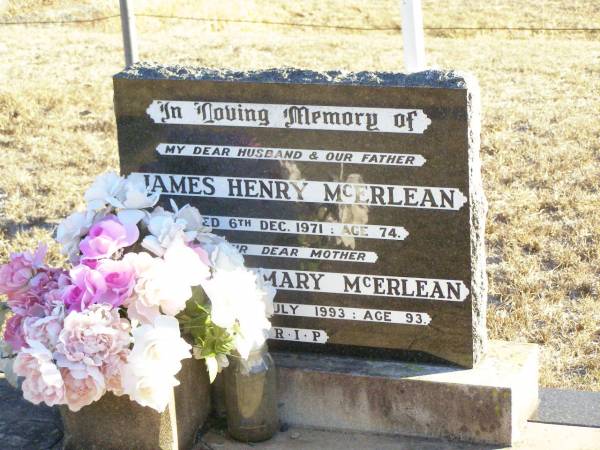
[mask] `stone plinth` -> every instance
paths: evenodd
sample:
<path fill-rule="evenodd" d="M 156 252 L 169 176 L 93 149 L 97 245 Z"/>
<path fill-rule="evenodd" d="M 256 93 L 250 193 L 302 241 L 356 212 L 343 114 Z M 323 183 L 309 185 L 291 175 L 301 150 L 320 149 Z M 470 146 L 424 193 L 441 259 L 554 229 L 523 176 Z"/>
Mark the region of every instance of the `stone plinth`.
<path fill-rule="evenodd" d="M 126 396 L 117 397 L 108 393 L 98 401 L 75 413 L 71 412 L 65 407 L 60 407 L 64 425 L 64 448 L 68 450 L 90 450 L 94 449 L 111 450 L 131 449 L 144 450 L 167 450 L 188 449 L 193 446 L 198 429 L 203 425 L 210 411 L 210 386 L 204 362 L 193 359 L 182 360 L 183 366 L 177 377 L 182 383 L 174 389 L 174 400 L 161 415 L 149 407 L 143 407 L 132 401 Z"/>
<path fill-rule="evenodd" d="M 527 420 L 536 410 L 538 403 L 538 349 L 536 345 L 491 341 L 488 352 L 482 361 L 472 370 L 454 367 L 307 354 L 273 353 L 279 373 L 280 416 L 282 421 L 291 425 L 324 429 L 452 439 L 480 443 L 511 445 L 518 440 Z"/>

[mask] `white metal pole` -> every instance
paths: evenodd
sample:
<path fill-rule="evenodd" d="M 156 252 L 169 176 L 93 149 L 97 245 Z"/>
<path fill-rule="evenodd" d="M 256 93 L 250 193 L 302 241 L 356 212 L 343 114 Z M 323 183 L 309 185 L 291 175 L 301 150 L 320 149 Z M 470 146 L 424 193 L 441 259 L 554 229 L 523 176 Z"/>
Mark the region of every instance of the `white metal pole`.
<path fill-rule="evenodd" d="M 425 69 L 425 53 L 424 42 L 423 21 L 421 5 L 421 0 L 401 0 L 402 6 L 402 29 L 404 48 L 405 67 L 408 72 L 413 72 L 420 71 Z"/>
<path fill-rule="evenodd" d="M 137 40 L 134 11 L 130 6 L 128 0 L 120 0 L 120 12 L 124 47 L 125 59 L 126 68 L 138 61 L 138 53 Z"/>

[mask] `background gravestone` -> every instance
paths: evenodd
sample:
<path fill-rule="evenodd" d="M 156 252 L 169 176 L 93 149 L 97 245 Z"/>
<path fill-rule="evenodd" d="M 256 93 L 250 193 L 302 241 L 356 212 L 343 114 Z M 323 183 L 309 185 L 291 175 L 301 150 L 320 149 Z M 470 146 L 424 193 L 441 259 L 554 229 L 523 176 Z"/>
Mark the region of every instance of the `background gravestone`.
<path fill-rule="evenodd" d="M 477 84 L 451 72 L 431 71 L 410 75 L 378 73 L 341 74 L 288 70 L 240 73 L 173 67 L 136 65 L 114 77 L 115 106 L 122 173 L 142 172 L 151 188 L 162 193 L 161 202 L 172 198 L 180 205 L 191 202 L 205 217 L 206 223 L 239 247 L 250 267 L 262 267 L 262 276 L 278 287 L 271 348 L 402 358 L 427 355 L 469 367 L 481 356 L 485 342 L 486 279 L 483 241 L 485 208 L 480 176 L 478 96 Z"/>

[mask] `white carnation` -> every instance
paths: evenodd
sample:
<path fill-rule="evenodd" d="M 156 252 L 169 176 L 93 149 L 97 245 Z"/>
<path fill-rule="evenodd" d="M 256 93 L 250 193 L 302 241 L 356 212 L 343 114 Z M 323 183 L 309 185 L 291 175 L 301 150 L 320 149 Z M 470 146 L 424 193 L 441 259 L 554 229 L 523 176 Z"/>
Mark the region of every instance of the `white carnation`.
<path fill-rule="evenodd" d="M 144 218 L 148 216 L 148 212 L 143 208 L 152 208 L 158 201 L 161 193 L 152 193 L 146 185 L 144 179 L 143 175 L 134 173 L 129 175 L 122 184 L 118 197 L 120 201 L 118 207 L 120 210 L 117 214 L 120 221 L 124 223 L 137 223 Z"/>
<path fill-rule="evenodd" d="M 210 254 L 210 258 L 214 268 L 218 271 L 232 271 L 244 267 L 244 259 L 239 250 L 224 239 L 220 239 L 216 245 L 215 245 Z"/>
<path fill-rule="evenodd" d="M 119 207 L 120 203 L 119 194 L 121 193 L 124 181 L 119 175 L 111 171 L 97 177 L 91 186 L 85 193 L 84 197 L 87 203 L 88 209 L 96 211 L 103 209 L 108 205 L 115 207 Z"/>
<path fill-rule="evenodd" d="M 61 245 L 62 253 L 68 257 L 71 262 L 76 262 L 79 252 L 79 246 L 81 239 L 89 230 L 93 223 L 95 214 L 94 211 L 88 211 L 84 212 L 76 212 L 70 215 L 59 224 L 56 234 L 56 239 Z"/>
<path fill-rule="evenodd" d="M 159 199 L 160 193 L 151 193 L 144 181 L 143 175 L 139 174 L 131 174 L 125 179 L 114 172 L 108 172 L 97 177 L 85 194 L 88 210 L 97 211 L 102 210 L 108 206 L 117 209 L 117 216 L 122 223 L 128 223 L 136 224 L 149 214 L 143 208 L 149 208 L 155 205 Z"/>
<path fill-rule="evenodd" d="M 168 247 L 176 240 L 180 239 L 186 242 L 192 242 L 196 236 L 196 231 L 187 229 L 187 223 L 184 219 L 176 217 L 173 213 L 166 211 L 161 207 L 156 207 L 146 220 L 146 223 L 150 234 L 143 239 L 142 246 L 153 253 L 159 256 L 163 255 Z"/>
<path fill-rule="evenodd" d="M 153 207 L 158 202 L 160 195 L 159 193 L 152 193 L 146 185 L 143 175 L 135 173 L 129 175 L 126 179 L 123 186 L 123 207 L 129 209 L 140 209 Z"/>
<path fill-rule="evenodd" d="M 174 201 L 173 202 L 172 198 L 170 202 L 174 212 L 174 216 L 176 219 L 185 221 L 185 231 L 193 231 L 199 233 L 207 233 L 211 231 L 211 228 L 203 225 L 203 219 L 198 209 L 188 204 L 179 209 Z"/>

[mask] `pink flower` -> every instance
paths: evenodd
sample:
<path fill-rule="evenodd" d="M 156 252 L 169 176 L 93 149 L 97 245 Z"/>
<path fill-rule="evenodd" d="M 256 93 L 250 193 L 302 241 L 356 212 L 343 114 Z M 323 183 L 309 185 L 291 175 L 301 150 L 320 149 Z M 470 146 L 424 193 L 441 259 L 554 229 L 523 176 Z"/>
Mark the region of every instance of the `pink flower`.
<path fill-rule="evenodd" d="M 130 349 L 127 349 L 120 353 L 121 354 L 114 355 L 106 361 L 101 370 L 104 377 L 107 390 L 118 396 L 124 395 L 124 391 L 122 383 L 122 379 L 123 371 L 127 362 L 128 357 L 130 353 Z"/>
<path fill-rule="evenodd" d="M 29 317 L 31 316 L 42 317 L 47 314 L 48 310 L 46 303 L 41 293 L 33 289 L 11 296 L 9 296 L 7 302 L 8 305 L 14 313 L 23 316 Z"/>
<path fill-rule="evenodd" d="M 46 269 L 39 271 L 36 275 L 32 277 L 29 283 L 29 288 L 37 292 L 45 292 L 54 289 L 58 286 L 58 278 L 62 272 L 60 269 Z"/>
<path fill-rule="evenodd" d="M 6 264 L 0 266 L 0 294 L 6 294 L 10 296 L 16 294 L 21 293 L 27 290 L 30 281 L 36 274 L 38 270 L 44 268 L 43 262 L 46 252 L 46 247 L 41 243 L 37 250 L 32 255 L 30 252 L 14 253 L 10 256 L 10 261 Z"/>
<path fill-rule="evenodd" d="M 69 311 L 81 311 L 93 304 L 101 303 L 104 295 L 107 291 L 106 283 L 103 274 L 82 264 L 71 269 L 70 274 L 72 285 L 65 288 L 63 293 L 62 298 Z"/>
<path fill-rule="evenodd" d="M 23 327 L 23 316 L 15 314 L 6 321 L 4 335 L 4 340 L 9 343 L 13 350 L 13 351 L 17 352 L 21 350 L 26 344 L 24 332 Z"/>
<path fill-rule="evenodd" d="M 83 259 L 97 259 L 108 258 L 120 249 L 131 245 L 136 242 L 139 236 L 139 231 L 136 225 L 131 223 L 125 224 L 121 223 L 115 215 L 108 215 L 91 227 L 87 235 L 80 243 L 79 248 L 83 255 Z"/>
<path fill-rule="evenodd" d="M 72 363 L 81 363 L 91 366 L 100 367 L 113 356 L 121 354 L 128 349 L 131 341 L 129 320 L 120 318 L 118 310 L 111 309 L 110 305 L 93 305 L 83 312 L 72 312 L 65 318 L 63 328 L 59 336 L 56 348 L 55 357 L 60 367 L 64 367 Z"/>
<path fill-rule="evenodd" d="M 60 369 L 64 382 L 64 403 L 66 403 L 71 411 L 76 412 L 82 408 L 100 399 L 106 391 L 104 379 L 98 367 L 90 366 L 83 364 L 71 364 Z"/>
<path fill-rule="evenodd" d="M 132 265 L 125 261 L 117 261 L 109 259 L 104 259 L 99 261 L 97 270 L 104 278 L 106 289 L 102 299 L 103 303 L 108 303 L 115 307 L 122 305 L 127 298 L 131 295 L 136 283 L 135 273 Z"/>
<path fill-rule="evenodd" d="M 63 289 L 71 282 L 65 271 L 58 269 L 48 269 L 46 268 L 39 271 L 29 282 L 28 289 L 23 292 L 9 295 L 7 302 L 12 311 L 23 316 L 32 317 L 43 317 L 51 313 L 57 302 L 62 303 L 61 295 Z"/>
<path fill-rule="evenodd" d="M 90 268 L 92 269 L 96 269 L 98 265 L 98 260 L 87 259 L 83 259 L 82 261 L 81 259 L 81 264 L 85 265 Z"/>
<path fill-rule="evenodd" d="M 56 287 L 53 288 L 44 293 L 44 303 L 52 309 L 56 306 L 64 304 L 63 299 L 65 290 L 71 285 L 71 279 L 67 272 L 61 272 L 56 278 Z"/>
<path fill-rule="evenodd" d="M 24 319 L 23 326 L 23 330 L 25 338 L 27 342 L 35 341 L 40 343 L 53 352 L 58 341 L 59 335 L 63 328 L 64 314 L 64 309 L 61 305 L 57 305 L 49 316 L 41 317 L 29 317 Z"/>
<path fill-rule="evenodd" d="M 43 402 L 50 406 L 63 404 L 65 400 L 65 388 L 61 374 L 52 359 L 52 355 L 50 351 L 38 342 L 32 341 L 29 348 L 22 349 L 16 357 L 13 369 L 16 374 L 25 378 L 22 385 L 23 395 L 25 399 L 35 404 Z"/>
<path fill-rule="evenodd" d="M 57 305 L 63 306 L 62 295 L 66 287 L 71 284 L 71 280 L 67 272 L 61 269 L 50 269 L 39 273 L 32 279 L 30 283 L 33 292 L 36 292 L 42 299 L 42 306 L 44 307 L 46 315 L 51 313 Z"/>

